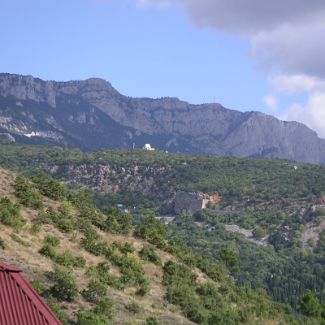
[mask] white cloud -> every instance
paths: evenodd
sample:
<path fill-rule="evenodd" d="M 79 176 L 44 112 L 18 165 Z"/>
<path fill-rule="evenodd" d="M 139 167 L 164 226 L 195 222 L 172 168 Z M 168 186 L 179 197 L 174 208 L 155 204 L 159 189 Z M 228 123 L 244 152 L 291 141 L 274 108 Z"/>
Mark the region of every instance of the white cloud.
<path fill-rule="evenodd" d="M 299 121 L 305 124 L 316 131 L 320 137 L 325 138 L 325 92 L 321 93 L 322 92 L 315 92 L 310 95 L 308 102 L 305 105 L 297 104 L 292 105 L 285 113 L 282 118 L 289 121 Z"/>
<path fill-rule="evenodd" d="M 275 96 L 271 94 L 269 94 L 263 98 L 263 101 L 267 108 L 271 110 L 273 112 L 277 111 L 278 107 L 278 105 L 277 100 Z"/>
<path fill-rule="evenodd" d="M 291 75 L 285 74 L 280 74 L 278 75 L 274 75 L 269 78 L 269 82 L 274 90 L 277 92 L 281 92 L 291 94 L 303 92 L 318 91 L 325 90 L 325 81 L 319 78 L 302 74 Z"/>

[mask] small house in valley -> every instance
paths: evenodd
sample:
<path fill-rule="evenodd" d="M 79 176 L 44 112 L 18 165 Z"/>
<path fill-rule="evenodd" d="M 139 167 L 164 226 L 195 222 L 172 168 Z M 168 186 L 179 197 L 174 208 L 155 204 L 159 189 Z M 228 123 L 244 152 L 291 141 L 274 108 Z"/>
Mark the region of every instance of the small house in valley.
<path fill-rule="evenodd" d="M 209 203 L 216 204 L 220 202 L 221 198 L 219 195 L 210 195 L 206 193 L 198 192 L 193 192 L 177 191 L 175 199 L 175 207 L 174 209 L 176 214 L 180 214 L 184 212 L 190 213 L 192 214 L 201 209 L 207 208 Z"/>

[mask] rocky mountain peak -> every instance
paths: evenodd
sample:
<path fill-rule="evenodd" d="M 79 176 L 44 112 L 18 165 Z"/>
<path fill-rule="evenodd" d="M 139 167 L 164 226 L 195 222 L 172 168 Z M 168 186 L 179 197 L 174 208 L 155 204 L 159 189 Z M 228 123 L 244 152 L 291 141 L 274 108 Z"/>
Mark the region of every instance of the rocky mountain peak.
<path fill-rule="evenodd" d="M 22 140 L 45 142 L 50 138 L 52 143 L 77 146 L 83 149 L 118 148 L 142 147 L 147 142 L 159 149 L 182 153 L 217 155 L 231 155 L 243 157 L 274 157 L 316 163 L 325 163 L 325 140 L 319 138 L 316 133 L 301 123 L 293 122 L 285 122 L 259 112 L 241 112 L 224 108 L 221 104 L 211 104 L 193 105 L 172 97 L 166 97 L 157 99 L 145 98 L 133 98 L 122 95 L 107 81 L 97 78 L 62 82 L 46 81 L 34 77 L 9 74 L 0 74 L 0 131 L 30 138 Z"/>

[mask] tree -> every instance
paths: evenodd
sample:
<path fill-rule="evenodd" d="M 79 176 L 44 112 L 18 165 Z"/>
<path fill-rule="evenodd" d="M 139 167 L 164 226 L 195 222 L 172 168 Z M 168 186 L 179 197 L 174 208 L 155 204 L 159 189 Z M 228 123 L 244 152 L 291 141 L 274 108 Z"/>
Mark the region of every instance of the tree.
<path fill-rule="evenodd" d="M 238 258 L 233 251 L 225 249 L 224 249 L 220 251 L 220 256 L 232 273 L 233 272 L 238 272 L 239 270 L 239 265 Z"/>
<path fill-rule="evenodd" d="M 306 315 L 308 316 L 315 317 L 319 318 L 324 310 L 324 308 L 315 295 L 311 290 L 307 290 L 303 296 L 302 296 L 300 304 L 302 312 Z"/>
<path fill-rule="evenodd" d="M 157 219 L 152 215 L 149 215 L 143 222 L 136 227 L 135 234 L 139 237 L 145 239 L 151 243 L 159 247 L 159 248 L 163 248 L 166 246 L 166 242 L 167 232 L 165 225 L 164 225 Z"/>
<path fill-rule="evenodd" d="M 47 277 L 54 283 L 50 290 L 51 294 L 55 297 L 60 300 L 73 301 L 75 297 L 76 297 L 78 293 L 78 289 L 74 278 L 71 276 L 69 272 L 61 268 L 56 268 L 53 272 L 49 272 L 47 273 Z"/>

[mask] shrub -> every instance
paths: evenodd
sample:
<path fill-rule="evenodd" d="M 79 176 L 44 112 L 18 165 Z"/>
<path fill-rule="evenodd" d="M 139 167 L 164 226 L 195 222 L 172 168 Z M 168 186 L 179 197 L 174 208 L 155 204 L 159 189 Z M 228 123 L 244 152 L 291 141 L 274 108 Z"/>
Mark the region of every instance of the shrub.
<path fill-rule="evenodd" d="M 86 275 L 95 280 L 98 280 L 104 284 L 115 288 L 119 290 L 123 290 L 125 286 L 118 277 L 115 276 L 108 273 L 109 271 L 109 266 L 107 263 L 104 262 L 100 263 L 95 267 L 89 267 L 86 273 Z"/>
<path fill-rule="evenodd" d="M 0 222 L 4 224 L 5 225 L 18 229 L 22 228 L 25 225 L 26 221 L 20 214 L 20 206 L 16 204 L 14 204 L 7 198 L 4 198 L 0 199 Z"/>
<path fill-rule="evenodd" d="M 80 211 L 79 219 L 84 220 L 84 221 L 96 226 L 101 229 L 104 229 L 104 231 L 106 227 L 105 224 L 105 217 L 99 210 L 94 207 L 90 205 L 85 205 L 85 204 L 81 207 L 79 207 L 81 212 Z"/>
<path fill-rule="evenodd" d="M 221 307 L 222 305 L 223 299 L 220 293 L 219 292 L 218 288 L 215 283 L 208 282 L 203 284 L 202 284 L 198 287 L 196 291 L 201 297 L 203 301 L 203 304 L 205 308 L 211 311 L 213 311 Z"/>
<path fill-rule="evenodd" d="M 72 217 L 69 213 L 69 210 L 65 208 L 59 208 L 57 214 L 57 219 L 55 223 L 55 224 L 58 228 L 60 231 L 68 233 L 76 229 L 76 227 Z"/>
<path fill-rule="evenodd" d="M 103 241 L 99 241 L 95 240 L 92 236 L 88 237 L 87 234 L 85 237 L 81 238 L 81 242 L 80 243 L 83 248 L 90 253 L 96 256 L 105 255 L 106 255 L 108 250 L 109 250 L 108 247 L 107 243 Z"/>
<path fill-rule="evenodd" d="M 260 227 L 257 226 L 253 231 L 253 235 L 256 240 L 259 240 L 266 236 L 266 231 Z"/>
<path fill-rule="evenodd" d="M 151 316 L 146 319 L 146 323 L 144 324 L 149 325 L 159 325 L 159 323 L 155 317 Z"/>
<path fill-rule="evenodd" d="M 27 207 L 38 209 L 42 207 L 43 205 L 42 197 L 41 196 L 33 186 L 33 184 L 25 177 L 21 176 L 17 176 L 15 183 L 15 188 L 17 197 L 20 199 L 20 203 Z"/>
<path fill-rule="evenodd" d="M 5 241 L 1 238 L 0 239 L 0 247 L 1 249 L 5 249 L 6 247 Z"/>
<path fill-rule="evenodd" d="M 240 322 L 239 315 L 237 311 L 232 309 L 230 310 L 219 310 L 212 314 L 209 318 L 209 324 L 231 325 L 238 325 Z"/>
<path fill-rule="evenodd" d="M 51 294 L 55 297 L 60 300 L 73 301 L 77 295 L 78 293 L 78 289 L 75 280 L 70 274 L 69 272 L 61 268 L 54 268 L 56 269 L 52 272 L 47 272 L 47 276 L 53 283 L 53 285 L 50 290 Z"/>
<path fill-rule="evenodd" d="M 164 274 L 163 281 L 166 286 L 171 285 L 175 283 L 185 283 L 191 286 L 196 282 L 197 277 L 187 266 L 170 261 L 168 261 L 164 266 L 163 271 L 164 269 Z"/>
<path fill-rule="evenodd" d="M 94 312 L 97 314 L 105 315 L 108 318 L 112 318 L 114 313 L 114 301 L 111 299 L 107 297 L 103 297 L 98 300 L 95 309 L 94 307 Z"/>
<path fill-rule="evenodd" d="M 141 296 L 145 296 L 150 290 L 150 286 L 147 280 L 145 279 L 144 279 L 139 283 L 140 287 L 137 291 L 136 294 Z"/>
<path fill-rule="evenodd" d="M 122 275 L 120 279 L 123 284 L 128 285 L 138 285 L 140 289 L 145 289 L 143 292 L 148 290 L 150 288 L 146 288 L 145 281 L 146 283 L 143 264 L 137 255 L 129 253 L 123 255 L 119 249 L 115 247 L 108 252 L 107 256 L 114 264 L 118 266 Z"/>
<path fill-rule="evenodd" d="M 142 309 L 137 303 L 133 302 L 130 303 L 125 306 L 126 310 L 133 314 L 137 314 L 141 312 L 142 310 Z"/>
<path fill-rule="evenodd" d="M 305 315 L 319 318 L 324 310 L 324 308 L 315 295 L 312 291 L 308 290 L 307 290 L 301 299 L 300 306 L 301 306 L 301 310 Z"/>
<path fill-rule="evenodd" d="M 230 250 L 224 249 L 220 251 L 220 255 L 221 259 L 225 262 L 226 266 L 228 267 L 231 272 L 238 272 L 239 270 L 239 265 L 238 258 L 234 252 Z"/>
<path fill-rule="evenodd" d="M 76 325 L 107 325 L 111 324 L 107 318 L 107 317 L 103 315 L 99 315 L 93 312 L 89 311 L 79 311 L 77 315 L 77 320 Z"/>
<path fill-rule="evenodd" d="M 26 247 L 30 247 L 30 243 L 24 240 L 14 233 L 11 233 L 10 236 L 13 240 L 21 245 Z"/>
<path fill-rule="evenodd" d="M 69 323 L 66 317 L 63 313 L 61 309 L 61 307 L 57 299 L 54 297 L 50 295 L 47 295 L 46 300 L 47 303 L 51 310 L 53 311 L 60 321 L 61 321 L 62 325 L 68 325 Z"/>
<path fill-rule="evenodd" d="M 59 208 L 57 211 L 51 207 L 49 207 L 45 212 L 41 211 L 38 216 L 38 221 L 45 224 L 50 223 L 54 224 L 57 228 L 63 232 L 68 233 L 76 229 L 75 224 L 72 217 L 69 213 L 68 209 L 63 208 Z"/>
<path fill-rule="evenodd" d="M 38 280 L 33 280 L 30 282 L 33 288 L 38 294 L 43 295 L 44 295 L 46 290 L 42 283 Z"/>
<path fill-rule="evenodd" d="M 140 256 L 143 260 L 151 262 L 158 265 L 161 265 L 161 260 L 159 256 L 157 254 L 155 250 L 151 245 L 145 244 L 144 245 L 141 251 L 140 252 Z"/>
<path fill-rule="evenodd" d="M 57 247 L 60 243 L 60 239 L 58 237 L 49 235 L 45 237 L 44 240 L 45 243 L 51 245 L 53 247 Z"/>
<path fill-rule="evenodd" d="M 78 223 L 78 228 L 84 235 L 86 237 L 90 240 L 92 240 L 94 241 L 99 239 L 99 236 L 97 232 L 94 228 L 90 220 L 82 218 L 79 218 Z"/>
<path fill-rule="evenodd" d="M 135 231 L 135 235 L 146 240 L 160 248 L 165 248 L 167 244 L 166 238 L 167 236 L 167 231 L 165 225 L 164 225 L 152 215 L 150 215 L 140 224 L 136 227 Z"/>
<path fill-rule="evenodd" d="M 50 258 L 53 259 L 55 258 L 56 254 L 55 250 L 53 246 L 49 244 L 45 244 L 38 252 L 42 255 Z"/>
<path fill-rule="evenodd" d="M 54 179 L 49 175 L 45 173 L 41 173 L 37 174 L 32 180 L 41 193 L 46 196 L 52 199 L 57 200 L 62 200 L 65 196 L 67 192 L 67 188 Z"/>
<path fill-rule="evenodd" d="M 104 229 L 114 234 L 128 234 L 132 228 L 132 218 L 130 214 L 125 213 L 114 207 L 111 207 L 106 209 L 105 213 L 107 216 L 106 221 L 105 219 Z"/>
<path fill-rule="evenodd" d="M 82 293 L 83 297 L 89 302 L 96 303 L 100 300 L 99 299 L 106 295 L 107 289 L 106 285 L 101 282 L 98 280 L 91 280 L 88 285 L 87 289 L 83 290 Z"/>
<path fill-rule="evenodd" d="M 38 234 L 40 232 L 41 228 L 41 224 L 39 223 L 35 223 L 31 226 L 30 231 L 30 233 L 34 235 Z"/>
<path fill-rule="evenodd" d="M 180 306 L 183 312 L 187 318 L 196 323 L 205 323 L 208 315 L 207 311 L 204 308 L 201 301 L 198 298 L 195 292 L 195 286 L 191 285 L 179 282 L 181 283 L 175 283 L 167 287 L 167 298 L 169 302 Z"/>
<path fill-rule="evenodd" d="M 114 241 L 112 244 L 112 248 L 116 248 L 123 254 L 132 253 L 136 250 L 135 249 L 132 244 L 131 244 L 127 242 Z"/>
<path fill-rule="evenodd" d="M 74 256 L 68 251 L 64 251 L 64 252 L 60 254 L 56 254 L 56 255 L 54 258 L 55 262 L 63 266 L 70 267 L 83 268 L 86 264 L 86 260 L 82 257 L 78 256 Z"/>

